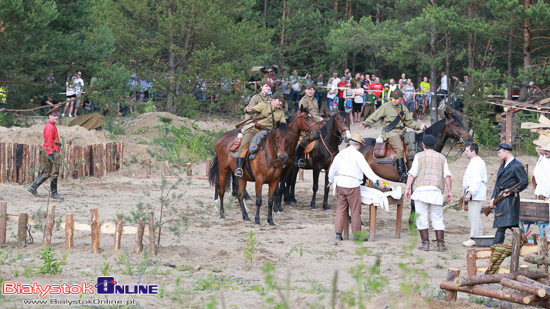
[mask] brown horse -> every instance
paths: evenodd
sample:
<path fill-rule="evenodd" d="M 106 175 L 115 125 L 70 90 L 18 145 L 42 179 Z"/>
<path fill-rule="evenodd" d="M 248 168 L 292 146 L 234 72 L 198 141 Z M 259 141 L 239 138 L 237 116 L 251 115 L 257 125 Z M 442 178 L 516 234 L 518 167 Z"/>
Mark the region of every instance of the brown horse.
<path fill-rule="evenodd" d="M 267 220 L 270 225 L 274 225 L 272 214 L 273 196 L 284 166 L 288 161 L 296 146 L 301 132 L 305 131 L 314 138 L 318 137 L 320 133 L 320 127 L 306 109 L 302 108 L 292 117 L 293 121 L 290 125 L 280 124 L 277 130 L 271 133 L 259 150 L 255 160 L 244 162 L 243 177 L 238 179 L 238 191 L 237 195 L 244 221 L 250 221 L 243 200 L 247 181 L 255 181 L 256 199 L 256 209 L 255 224 L 260 224 L 259 213 L 262 201 L 261 196 L 262 185 L 267 183 L 269 187 L 268 192 L 268 215 Z M 228 176 L 233 173 L 236 165 L 236 159 L 230 156 L 230 146 L 240 130 L 234 129 L 222 135 L 216 144 L 216 155 L 212 163 L 209 178 L 210 184 L 215 186 L 215 200 L 219 194 L 220 216 L 221 220 L 225 218 L 224 213 L 223 200 L 225 192 L 229 184 L 227 180 Z"/>

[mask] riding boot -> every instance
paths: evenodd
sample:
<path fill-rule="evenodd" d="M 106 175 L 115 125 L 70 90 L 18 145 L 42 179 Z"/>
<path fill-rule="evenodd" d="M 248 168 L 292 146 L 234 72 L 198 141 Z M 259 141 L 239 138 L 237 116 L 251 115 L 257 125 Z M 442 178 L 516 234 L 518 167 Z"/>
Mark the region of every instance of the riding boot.
<path fill-rule="evenodd" d="M 440 252 L 444 252 L 448 250 L 449 249 L 445 246 L 444 235 L 445 234 L 444 230 L 436 230 L 435 233 L 436 233 L 436 237 L 438 250 Z"/>
<path fill-rule="evenodd" d="M 57 178 L 52 178 L 51 183 L 51 187 L 50 185 L 51 190 L 50 194 L 51 198 L 60 200 L 64 200 L 64 197 L 60 196 L 57 191 L 57 187 L 58 181 L 57 183 Z"/>
<path fill-rule="evenodd" d="M 33 195 L 38 197 L 39 195 L 37 191 L 37 188 L 42 184 L 49 178 L 42 175 L 40 175 L 38 179 L 32 184 L 28 187 L 28 191 L 33 194 Z"/>
<path fill-rule="evenodd" d="M 503 244 L 505 239 L 505 233 L 501 232 L 496 232 L 495 235 L 493 242 L 493 245 L 498 244 Z"/>
<path fill-rule="evenodd" d="M 428 229 L 424 229 L 422 230 L 418 230 L 419 233 L 421 238 L 422 244 L 422 245 L 417 248 L 420 250 L 425 251 L 429 251 L 429 231 Z"/>
<path fill-rule="evenodd" d="M 234 175 L 239 178 L 243 176 L 243 173 L 242 166 L 245 158 L 239 157 L 237 157 L 236 168 Z"/>
<path fill-rule="evenodd" d="M 405 166 L 404 159 L 402 158 L 400 158 L 396 160 L 398 173 L 400 176 L 400 182 L 405 183 L 407 182 L 408 175 L 406 171 Z"/>
<path fill-rule="evenodd" d="M 305 149 L 303 146 L 299 145 L 298 145 L 295 151 L 295 165 L 300 168 L 304 168 L 307 166 L 302 158 Z"/>

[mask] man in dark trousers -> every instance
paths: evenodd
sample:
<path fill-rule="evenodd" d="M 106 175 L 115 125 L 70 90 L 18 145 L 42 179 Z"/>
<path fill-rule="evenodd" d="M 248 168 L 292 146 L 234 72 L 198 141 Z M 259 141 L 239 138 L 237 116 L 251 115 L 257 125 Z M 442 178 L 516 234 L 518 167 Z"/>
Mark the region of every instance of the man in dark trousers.
<path fill-rule="evenodd" d="M 501 244 L 504 242 L 506 229 L 516 227 L 519 225 L 520 198 L 519 193 L 525 189 L 528 185 L 528 177 L 522 164 L 514 158 L 512 153 L 513 147 L 506 143 L 500 143 L 498 149 L 498 155 L 503 162 L 498 170 L 496 182 L 492 196 L 491 202 L 489 207 L 494 209 L 494 215 L 495 213 L 493 228 L 497 228 L 493 244 Z M 519 183 L 521 183 L 513 192 L 503 194 L 504 198 L 495 206 L 493 201 L 498 197 L 501 192 L 514 186 Z"/>
<path fill-rule="evenodd" d="M 56 123 L 59 118 L 59 112 L 54 108 L 47 113 L 49 120 L 46 124 L 43 133 L 44 143 L 40 152 L 40 162 L 43 169 L 41 174 L 39 177 L 28 189 L 33 195 L 38 196 L 37 188 L 49 178 L 51 178 L 50 196 L 55 199 L 63 200 L 64 198 L 59 195 L 57 191 L 57 180 L 59 174 L 60 158 L 59 151 L 60 153 L 60 141 L 56 126 Z"/>

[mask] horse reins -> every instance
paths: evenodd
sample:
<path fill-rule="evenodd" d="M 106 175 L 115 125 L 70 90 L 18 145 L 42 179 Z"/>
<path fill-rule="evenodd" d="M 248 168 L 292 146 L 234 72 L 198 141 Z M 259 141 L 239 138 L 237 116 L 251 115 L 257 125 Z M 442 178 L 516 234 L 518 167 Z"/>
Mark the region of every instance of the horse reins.
<path fill-rule="evenodd" d="M 456 132 L 454 127 L 451 123 L 455 120 L 448 121 L 451 125 L 451 129 L 454 136 L 458 136 L 461 138 L 457 141 L 453 141 L 450 148 L 447 153 L 447 154 L 443 155 L 447 158 L 453 159 L 459 157 L 465 150 L 467 145 L 462 136 L 462 134 L 467 133 L 467 131 L 465 130 L 461 132 L 457 133 Z M 455 155 L 451 156 L 448 155 L 456 144 L 462 144 L 461 149 Z M 437 145 L 444 146 L 445 144 L 438 143 L 436 142 Z"/>

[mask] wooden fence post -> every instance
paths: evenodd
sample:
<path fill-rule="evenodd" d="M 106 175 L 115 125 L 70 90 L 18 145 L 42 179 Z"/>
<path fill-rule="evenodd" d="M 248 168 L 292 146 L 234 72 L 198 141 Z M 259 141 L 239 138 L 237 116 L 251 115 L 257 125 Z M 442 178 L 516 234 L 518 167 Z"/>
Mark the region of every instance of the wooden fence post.
<path fill-rule="evenodd" d="M 454 279 L 460 276 L 460 270 L 456 268 L 449 268 L 448 271 L 447 281 L 455 282 L 454 281 Z M 445 295 L 446 293 L 446 301 L 451 301 L 455 302 L 457 297 L 457 291 L 450 290 L 446 290 Z"/>
<path fill-rule="evenodd" d="M 187 168 L 187 176 L 192 176 L 192 174 L 191 163 L 188 163 L 186 164 Z"/>
<path fill-rule="evenodd" d="M 149 253 L 150 257 L 152 257 L 156 255 L 155 235 L 155 230 L 154 213 L 150 211 L 149 218 Z"/>
<path fill-rule="evenodd" d="M 73 215 L 72 213 L 68 213 L 66 214 L 65 227 L 65 250 L 68 250 L 73 248 L 74 223 Z"/>
<path fill-rule="evenodd" d="M 511 257 L 510 272 L 512 273 L 518 271 L 519 265 L 519 252 L 521 248 L 521 233 L 522 233 L 521 229 L 517 228 L 513 228 L 513 232 L 512 247 Z"/>
<path fill-rule="evenodd" d="M 27 228 L 28 220 L 28 216 L 26 213 L 22 213 L 19 215 L 18 226 L 18 242 L 17 246 L 18 248 L 22 248 L 26 243 Z"/>
<path fill-rule="evenodd" d="M 91 209 L 91 227 L 92 247 L 92 253 L 99 253 L 100 244 L 99 231 L 99 217 L 98 210 L 97 208 L 95 209 Z"/>
<path fill-rule="evenodd" d="M 146 171 L 146 177 L 149 178 L 151 177 L 151 159 L 149 159 L 147 160 Z"/>
<path fill-rule="evenodd" d="M 476 249 L 474 248 L 470 248 L 472 249 L 468 249 L 466 254 L 467 266 L 467 272 L 468 276 L 472 276 L 476 275 L 477 271 L 476 254 Z"/>
<path fill-rule="evenodd" d="M 51 241 L 52 231 L 54 226 L 55 212 L 55 205 L 49 205 L 48 210 L 46 221 L 44 229 L 43 245 L 48 246 L 50 245 Z"/>
<path fill-rule="evenodd" d="M 4 245 L 6 242 L 6 232 L 7 212 L 7 202 L 0 202 L 0 245 Z"/>
<path fill-rule="evenodd" d="M 121 215 L 117 215 L 117 222 L 115 232 L 114 246 L 114 250 L 120 250 L 121 244 L 121 238 L 123 226 L 122 217 Z"/>
<path fill-rule="evenodd" d="M 206 176 L 209 176 L 211 164 L 211 160 L 209 157 L 206 162 Z"/>
<path fill-rule="evenodd" d="M 139 220 L 137 232 L 136 241 L 136 246 L 135 253 L 137 254 L 141 253 L 143 249 L 143 245 L 142 240 L 143 242 L 144 229 L 145 227 L 143 219 L 140 218 Z"/>
<path fill-rule="evenodd" d="M 540 237 L 538 238 L 539 254 L 541 256 L 548 257 L 548 242 L 546 238 L 547 237 Z M 548 265 L 546 264 L 539 264 L 538 267 L 538 269 L 544 271 L 544 272 L 548 272 Z"/>

